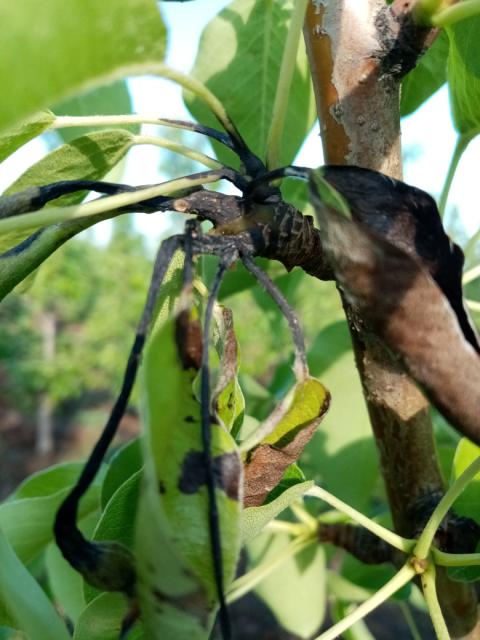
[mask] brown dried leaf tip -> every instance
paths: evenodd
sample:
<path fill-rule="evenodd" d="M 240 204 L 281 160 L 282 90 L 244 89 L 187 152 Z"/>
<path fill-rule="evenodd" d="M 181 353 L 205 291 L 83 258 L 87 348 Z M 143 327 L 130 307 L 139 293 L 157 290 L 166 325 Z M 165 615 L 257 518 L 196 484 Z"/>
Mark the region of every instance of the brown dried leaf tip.
<path fill-rule="evenodd" d="M 324 177 L 336 187 L 352 207 L 352 219 L 347 218 L 321 200 L 316 181 L 323 178 L 312 174 L 312 199 L 322 228 L 323 242 L 337 280 L 348 302 L 354 307 L 370 328 L 400 359 L 409 373 L 424 389 L 435 405 L 458 430 L 473 441 L 480 445 L 480 364 L 477 335 L 458 305 L 461 300 L 461 271 L 458 267 L 458 249 L 452 247 L 437 218 L 436 206 L 427 194 L 372 171 L 349 167 L 349 180 L 336 180 L 336 168 L 331 167 Z M 449 274 L 448 269 L 451 264 L 455 264 Z M 458 281 L 447 279 L 450 275 Z"/>

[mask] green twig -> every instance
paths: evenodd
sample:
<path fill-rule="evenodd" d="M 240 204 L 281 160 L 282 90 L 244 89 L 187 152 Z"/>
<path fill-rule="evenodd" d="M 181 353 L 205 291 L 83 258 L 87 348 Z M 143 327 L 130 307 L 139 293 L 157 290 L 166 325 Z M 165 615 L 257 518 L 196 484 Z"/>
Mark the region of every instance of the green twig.
<path fill-rule="evenodd" d="M 442 0 L 420 0 L 414 5 L 413 12 L 415 21 L 421 24 L 430 25 L 432 17 L 438 9 L 441 4 Z"/>
<path fill-rule="evenodd" d="M 384 602 L 411 580 L 417 574 L 410 563 L 406 563 L 395 575 L 391 580 L 390 580 L 369 599 L 358 606 L 355 610 L 325 632 L 316 638 L 316 640 L 333 640 L 360 620 L 364 618 L 370 613 Z"/>
<path fill-rule="evenodd" d="M 475 280 L 480 277 L 480 265 L 478 265 L 468 270 L 463 274 L 462 279 L 462 284 L 465 285 Z"/>
<path fill-rule="evenodd" d="M 277 532 L 286 533 L 295 537 L 308 533 L 312 533 L 305 525 L 281 520 L 272 520 L 266 524 L 262 531 L 266 531 L 274 533 L 279 533 Z"/>
<path fill-rule="evenodd" d="M 436 548 L 432 548 L 432 554 L 436 565 L 451 567 L 457 567 L 476 566 L 480 565 L 480 553 L 464 554 L 456 554 L 443 552 Z"/>
<path fill-rule="evenodd" d="M 306 8 L 308 0 L 297 0 L 294 4 L 280 68 L 272 114 L 272 119 L 267 141 L 267 165 L 270 170 L 280 166 L 280 144 L 285 122 L 289 96 L 291 85 L 295 70 L 297 54 Z"/>
<path fill-rule="evenodd" d="M 301 501 L 295 501 L 289 505 L 291 510 L 297 519 L 307 527 L 311 531 L 316 532 L 318 529 L 318 523 L 317 519 L 310 514 L 305 508 Z"/>
<path fill-rule="evenodd" d="M 241 139 L 239 134 L 235 126 L 228 115 L 223 105 L 217 97 L 201 82 L 191 76 L 187 75 L 163 65 L 159 65 L 152 72 L 175 82 L 187 90 L 192 92 L 199 98 L 209 107 L 228 133 L 237 139 Z"/>
<path fill-rule="evenodd" d="M 468 307 L 472 310 L 478 312 L 480 312 L 480 302 L 469 299 L 465 299 L 465 302 Z"/>
<path fill-rule="evenodd" d="M 452 5 L 442 11 L 441 11 L 431 16 L 431 24 L 438 27 L 450 26 L 464 19 L 480 14 L 480 0 L 464 0 Z"/>
<path fill-rule="evenodd" d="M 238 131 L 228 115 L 223 105 L 217 97 L 202 83 L 197 79 L 173 69 L 162 63 L 148 63 L 129 65 L 118 68 L 115 74 L 110 74 L 104 78 L 105 82 L 111 82 L 118 78 L 123 78 L 127 76 L 154 75 L 170 80 L 177 83 L 185 89 L 192 92 L 208 106 L 217 119 L 228 133 L 238 141 L 243 141 Z M 130 123 L 134 123 L 133 119 Z M 99 80 L 101 84 L 101 77 Z"/>
<path fill-rule="evenodd" d="M 152 115 L 128 114 L 123 115 L 102 115 L 80 116 L 56 116 L 54 121 L 51 126 L 52 129 L 57 129 L 73 127 L 105 127 L 122 125 L 143 124 L 159 125 L 159 118 Z"/>
<path fill-rule="evenodd" d="M 471 237 L 466 244 L 464 248 L 465 259 L 466 261 L 476 252 L 477 245 L 480 241 L 480 227 Z"/>
<path fill-rule="evenodd" d="M 48 207 L 36 212 L 14 216 L 0 220 L 0 233 L 19 230 L 36 228 L 70 219 L 92 216 L 101 213 L 114 210 L 160 196 L 171 194 L 179 190 L 214 182 L 220 180 L 219 175 L 214 174 L 195 179 L 185 177 L 165 182 L 161 184 L 132 192 L 128 192 L 108 197 L 103 197 L 85 204 L 62 207 Z"/>
<path fill-rule="evenodd" d="M 339 511 L 343 512 L 350 518 L 355 521 L 392 546 L 408 554 L 415 545 L 415 541 L 404 538 L 380 525 L 337 498 L 322 488 L 314 486 L 305 494 L 316 497 L 326 502 Z"/>
<path fill-rule="evenodd" d="M 310 532 L 308 535 L 295 538 L 279 553 L 274 557 L 268 561 L 258 566 L 233 582 L 229 590 L 226 595 L 226 600 L 229 604 L 237 600 L 251 590 L 265 578 L 281 565 L 283 562 L 292 557 L 310 545 L 317 542 Z"/>
<path fill-rule="evenodd" d="M 214 170 L 220 169 L 224 166 L 220 162 L 209 156 L 189 147 L 167 139 L 154 136 L 140 135 L 134 137 L 133 143 L 139 145 L 144 144 L 158 146 L 189 158 L 194 161 L 198 162 Z"/>
<path fill-rule="evenodd" d="M 450 189 L 458 165 L 461 158 L 468 145 L 474 136 L 470 134 L 462 134 L 457 139 L 455 147 L 451 159 L 446 178 L 443 186 L 438 205 L 441 216 L 444 217 L 445 210 Z"/>
<path fill-rule="evenodd" d="M 422 589 L 435 632 L 438 640 L 450 640 L 450 635 L 443 616 L 438 599 L 435 581 L 435 564 L 432 562 L 421 576 Z"/>
<path fill-rule="evenodd" d="M 421 560 L 428 556 L 435 535 L 439 526 L 449 510 L 457 498 L 480 470 L 480 456 L 469 465 L 450 487 L 440 501 L 429 519 L 421 535 L 420 536 L 413 552 L 416 557 Z"/>

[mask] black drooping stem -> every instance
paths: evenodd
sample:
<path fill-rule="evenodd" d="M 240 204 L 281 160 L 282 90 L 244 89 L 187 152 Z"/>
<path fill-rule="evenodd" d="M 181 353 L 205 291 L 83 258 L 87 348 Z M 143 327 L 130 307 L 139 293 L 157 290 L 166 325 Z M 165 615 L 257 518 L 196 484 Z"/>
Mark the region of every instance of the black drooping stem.
<path fill-rule="evenodd" d="M 231 255 L 227 257 L 222 257 L 209 294 L 206 307 L 202 341 L 201 378 L 200 396 L 201 400 L 201 433 L 206 476 L 206 482 L 209 504 L 209 527 L 214 573 L 220 609 L 219 614 L 220 626 L 223 640 L 231 640 L 231 624 L 224 592 L 223 565 L 220 524 L 215 492 L 215 483 L 213 459 L 211 448 L 211 422 L 210 399 L 209 355 L 210 329 L 214 304 L 218 294 L 225 271 L 237 255 Z"/>
<path fill-rule="evenodd" d="M 126 409 L 135 380 L 143 348 L 154 310 L 158 291 L 175 252 L 181 244 L 181 239 L 177 236 L 173 236 L 162 243 L 157 253 L 146 301 L 129 356 L 120 392 L 102 433 L 88 459 L 76 484 L 61 505 L 56 515 L 54 531 L 57 544 L 69 563 L 85 576 L 93 577 L 101 559 L 102 549 L 94 543 L 87 541 L 79 530 L 76 522 L 79 502 L 93 481 L 101 465 L 103 459 L 111 443 Z M 125 583 L 112 585 L 110 590 L 124 590 L 131 591 L 132 586 L 125 578 Z M 109 585 L 104 583 L 103 588 L 109 589 Z"/>
<path fill-rule="evenodd" d="M 287 321 L 291 332 L 295 348 L 296 360 L 296 373 L 302 376 L 308 375 L 308 369 L 304 338 L 297 316 L 282 293 L 268 275 L 258 267 L 250 256 L 242 254 L 241 259 L 244 265 L 265 289 L 276 303 Z"/>

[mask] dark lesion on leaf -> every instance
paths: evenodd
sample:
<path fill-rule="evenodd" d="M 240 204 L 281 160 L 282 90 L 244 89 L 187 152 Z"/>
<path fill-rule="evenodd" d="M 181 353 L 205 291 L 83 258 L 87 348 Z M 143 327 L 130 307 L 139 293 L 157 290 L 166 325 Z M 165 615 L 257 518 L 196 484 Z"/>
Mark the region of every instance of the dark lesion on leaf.
<path fill-rule="evenodd" d="M 166 604 L 177 609 L 183 614 L 187 611 L 195 616 L 204 629 L 208 629 L 209 625 L 209 605 L 204 592 L 200 590 L 194 591 L 190 593 L 175 596 L 161 592 L 158 588 L 154 588 L 152 592 L 155 599 L 155 609 L 161 614 L 164 610 Z"/>
<path fill-rule="evenodd" d="M 199 320 L 192 318 L 190 310 L 182 310 L 176 318 L 175 327 L 175 341 L 179 358 L 182 365 L 183 369 L 192 369 L 199 370 L 201 365 L 202 347 L 202 329 Z"/>
<path fill-rule="evenodd" d="M 237 454 L 233 452 L 227 453 L 214 457 L 212 463 L 214 479 L 216 488 L 223 490 L 228 497 L 233 500 L 238 500 L 240 491 L 239 480 L 241 473 L 241 464 Z M 195 494 L 206 484 L 207 478 L 207 470 L 205 457 L 202 451 L 190 451 L 185 457 L 183 461 L 178 487 L 181 492 L 185 494 Z"/>

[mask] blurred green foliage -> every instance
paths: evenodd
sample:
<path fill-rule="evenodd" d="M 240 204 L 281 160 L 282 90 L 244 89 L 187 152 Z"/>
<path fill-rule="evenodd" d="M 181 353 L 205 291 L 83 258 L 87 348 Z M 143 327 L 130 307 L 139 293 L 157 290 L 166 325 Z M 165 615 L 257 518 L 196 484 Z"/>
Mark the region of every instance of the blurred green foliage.
<path fill-rule="evenodd" d="M 102 246 L 95 242 L 93 234 L 87 232 L 83 237 L 73 239 L 59 250 L 42 266 L 27 292 L 15 291 L 6 298 L 0 310 L 0 320 L 3 328 L 0 339 L 0 353 L 2 385 L 11 399 L 26 412 L 33 412 L 36 395 L 47 391 L 55 406 L 72 399 L 78 399 L 88 392 L 112 396 L 119 385 L 127 356 L 144 299 L 151 267 L 144 237 L 135 229 L 131 217 L 123 216 L 112 222 L 112 234 L 107 244 Z M 44 313 L 53 316 L 56 329 L 54 358 L 47 362 L 42 356 L 41 317 Z"/>

